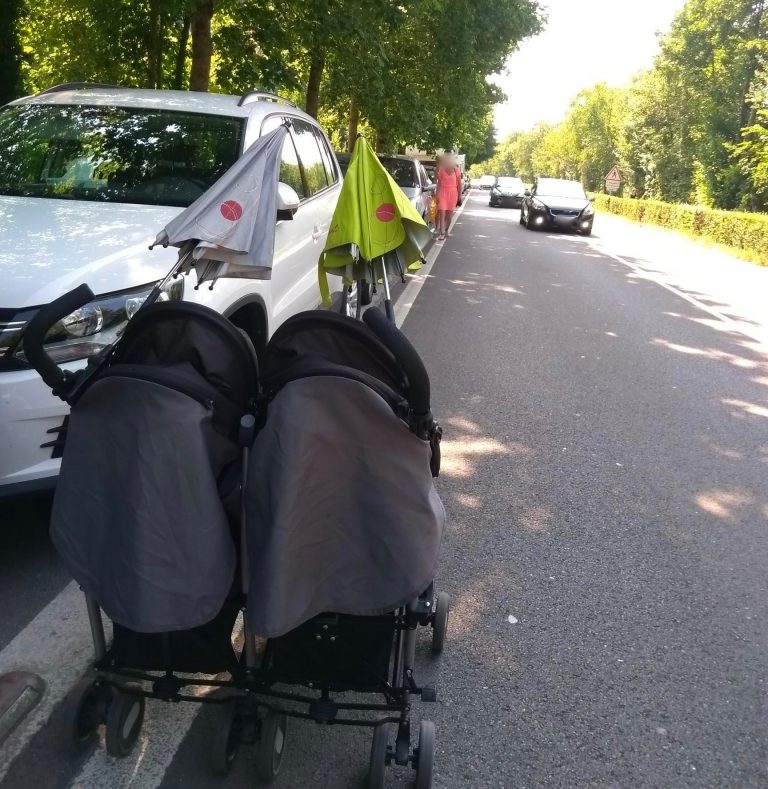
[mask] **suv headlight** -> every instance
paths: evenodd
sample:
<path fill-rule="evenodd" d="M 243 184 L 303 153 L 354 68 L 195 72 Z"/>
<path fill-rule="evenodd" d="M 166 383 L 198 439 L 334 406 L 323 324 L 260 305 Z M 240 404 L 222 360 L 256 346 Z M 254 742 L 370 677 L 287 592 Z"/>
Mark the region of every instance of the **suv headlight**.
<path fill-rule="evenodd" d="M 586 207 L 583 209 L 582 214 L 585 217 L 589 217 L 593 216 L 595 212 L 593 207 L 591 203 L 588 203 Z"/>
<path fill-rule="evenodd" d="M 134 290 L 100 296 L 59 321 L 49 330 L 44 343 L 46 352 L 57 363 L 69 362 L 93 356 L 118 338 L 129 321 L 141 306 L 154 288 L 153 283 Z M 183 277 L 178 277 L 166 284 L 157 301 L 182 300 L 184 284 Z M 14 358 L 26 363 L 22 341 L 14 354 Z"/>

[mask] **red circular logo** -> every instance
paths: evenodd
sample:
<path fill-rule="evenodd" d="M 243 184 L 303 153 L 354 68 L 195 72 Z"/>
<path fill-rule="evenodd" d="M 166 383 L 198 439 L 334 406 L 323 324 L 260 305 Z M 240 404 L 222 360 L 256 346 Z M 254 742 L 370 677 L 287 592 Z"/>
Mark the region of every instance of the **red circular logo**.
<path fill-rule="evenodd" d="M 378 219 L 383 222 L 387 222 L 392 221 L 395 217 L 395 209 L 394 205 L 388 203 L 384 203 L 377 208 L 375 213 L 377 218 Z"/>
<path fill-rule="evenodd" d="M 242 216 L 243 210 L 241 205 L 237 202 L 233 200 L 228 200 L 220 205 L 220 212 L 224 218 L 230 221 L 237 221 Z"/>

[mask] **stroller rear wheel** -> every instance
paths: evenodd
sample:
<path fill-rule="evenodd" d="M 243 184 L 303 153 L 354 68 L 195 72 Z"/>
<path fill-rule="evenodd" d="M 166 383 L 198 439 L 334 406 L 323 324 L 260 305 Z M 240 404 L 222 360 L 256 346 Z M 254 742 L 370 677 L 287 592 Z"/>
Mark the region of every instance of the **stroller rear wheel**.
<path fill-rule="evenodd" d="M 416 781 L 415 785 L 416 789 L 431 789 L 433 775 L 435 744 L 435 727 L 433 721 L 423 720 L 420 723 L 419 736 L 419 743 L 416 764 Z"/>
<path fill-rule="evenodd" d="M 236 700 L 232 699 L 217 706 L 216 726 L 213 737 L 210 754 L 212 771 L 216 774 L 223 777 L 228 775 L 239 751 L 241 728 L 241 721 Z"/>
<path fill-rule="evenodd" d="M 286 737 L 287 719 L 286 715 L 268 709 L 261 724 L 260 739 L 257 747 L 256 760 L 256 770 L 258 778 L 266 784 L 270 784 L 277 775 L 280 769 L 284 752 L 285 741 Z"/>
<path fill-rule="evenodd" d="M 369 771 L 367 785 L 368 789 L 383 789 L 384 783 L 386 764 L 386 758 L 388 742 L 388 724 L 382 724 L 374 728 L 374 733 L 371 748 Z"/>
<path fill-rule="evenodd" d="M 136 691 L 142 689 L 134 684 L 128 684 L 120 688 L 114 688 L 106 719 L 105 743 L 108 754 L 114 757 L 121 758 L 126 757 L 136 744 L 144 718 L 145 708 L 145 700 L 143 695 L 137 695 Z"/>
<path fill-rule="evenodd" d="M 96 741 L 98 727 L 104 722 L 109 690 L 100 685 L 97 681 L 86 677 L 77 684 L 71 695 L 66 717 L 71 723 L 72 741 L 77 751 L 84 750 Z"/>
<path fill-rule="evenodd" d="M 437 654 L 443 651 L 446 636 L 450 609 L 450 595 L 445 592 L 440 592 L 437 596 L 434 613 L 433 624 L 432 653 Z"/>

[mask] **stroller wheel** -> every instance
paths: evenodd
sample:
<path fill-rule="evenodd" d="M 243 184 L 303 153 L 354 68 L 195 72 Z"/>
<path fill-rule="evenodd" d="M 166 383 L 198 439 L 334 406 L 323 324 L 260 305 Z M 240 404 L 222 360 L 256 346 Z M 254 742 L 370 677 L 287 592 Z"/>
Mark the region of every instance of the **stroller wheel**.
<path fill-rule="evenodd" d="M 446 636 L 450 609 L 450 595 L 445 592 L 440 592 L 437 596 L 435 607 L 433 623 L 432 653 L 437 654 L 443 651 Z"/>
<path fill-rule="evenodd" d="M 241 721 L 238 711 L 237 701 L 233 699 L 217 706 L 216 726 L 210 750 L 211 766 L 214 773 L 222 777 L 228 775 L 238 753 L 240 743 L 241 727 Z"/>
<path fill-rule="evenodd" d="M 368 781 L 367 785 L 368 789 L 383 789 L 384 785 L 388 739 L 388 724 L 381 724 L 375 728 L 371 748 Z"/>
<path fill-rule="evenodd" d="M 119 689 L 115 688 L 107 713 L 105 742 L 108 754 L 114 757 L 123 758 L 131 752 L 138 738 L 144 718 L 145 706 L 144 696 L 134 693 L 141 688 L 134 684 L 128 684 Z"/>
<path fill-rule="evenodd" d="M 66 716 L 71 723 L 72 741 L 77 751 L 84 750 L 96 741 L 98 727 L 104 722 L 106 707 L 105 698 L 108 698 L 108 692 L 96 681 L 87 677 L 80 680 L 73 691 Z"/>
<path fill-rule="evenodd" d="M 435 744 L 435 727 L 433 722 L 426 720 L 422 720 L 420 724 L 419 735 L 419 744 L 416 756 L 416 780 L 415 785 L 416 789 L 431 789 L 433 775 Z"/>
<path fill-rule="evenodd" d="M 256 756 L 256 770 L 258 778 L 266 784 L 270 784 L 277 775 L 280 769 L 284 752 L 287 723 L 286 715 L 268 709 L 261 724 L 261 731 Z"/>

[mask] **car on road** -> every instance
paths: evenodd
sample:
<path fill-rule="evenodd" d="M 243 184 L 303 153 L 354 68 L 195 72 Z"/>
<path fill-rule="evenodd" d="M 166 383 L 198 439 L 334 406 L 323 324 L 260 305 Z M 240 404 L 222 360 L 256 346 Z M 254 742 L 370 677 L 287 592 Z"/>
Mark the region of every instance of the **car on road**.
<path fill-rule="evenodd" d="M 525 190 L 523 182 L 519 177 L 509 176 L 498 176 L 490 192 L 489 207 L 502 207 L 521 208 Z"/>
<path fill-rule="evenodd" d="M 576 231 L 586 236 L 591 235 L 595 213 L 591 199 L 587 197 L 582 184 L 578 181 L 561 179 L 539 178 L 531 191 L 526 190 L 519 220 L 527 229 L 560 229 Z"/>
<path fill-rule="evenodd" d="M 94 301 L 61 321 L 48 336 L 45 349 L 57 363 L 74 370 L 117 337 L 156 283 L 173 267 L 177 249 L 147 249 L 163 227 L 218 179 L 256 139 L 290 119 L 291 126 L 282 151 L 280 176 L 287 199 L 276 225 L 275 255 L 271 280 L 222 279 L 212 288 L 195 289 L 187 277 L 173 281 L 162 298 L 196 301 L 215 309 L 249 334 L 258 351 L 281 323 L 294 314 L 320 305 L 317 268 L 341 187 L 341 172 L 322 127 L 301 109 L 273 94 L 253 92 L 238 96 L 178 91 L 128 89 L 79 83 L 58 86 L 0 107 L 0 422 L 0 496 L 51 487 L 58 473 L 68 407 L 55 398 L 26 360 L 23 341 L 25 326 L 39 308 L 84 281 L 97 293 Z M 340 284 L 335 301 L 340 306 Z"/>
<path fill-rule="evenodd" d="M 485 174 L 481 176 L 479 183 L 479 188 L 482 190 L 490 190 L 494 185 L 496 181 L 496 176 L 488 174 Z"/>

